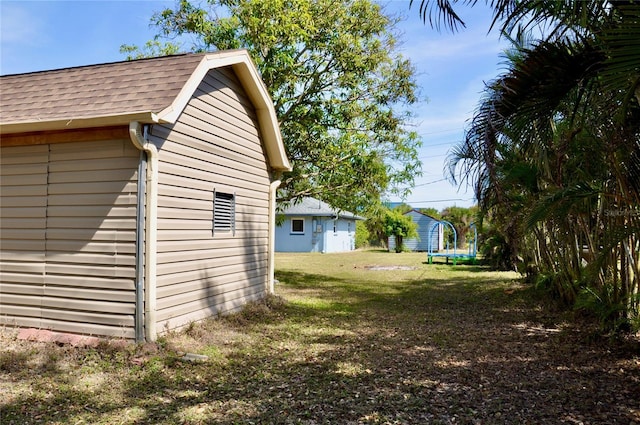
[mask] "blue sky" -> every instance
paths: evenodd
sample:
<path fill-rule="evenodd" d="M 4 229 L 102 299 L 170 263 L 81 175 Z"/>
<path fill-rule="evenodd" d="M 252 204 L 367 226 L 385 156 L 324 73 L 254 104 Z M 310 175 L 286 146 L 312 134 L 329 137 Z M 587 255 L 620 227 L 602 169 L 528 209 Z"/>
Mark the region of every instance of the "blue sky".
<path fill-rule="evenodd" d="M 411 59 L 417 70 L 422 102 L 415 106 L 415 128 L 424 141 L 419 156 L 423 164 L 423 177 L 417 178 L 412 193 L 405 201 L 415 207 L 432 207 L 440 210 L 449 205 L 468 206 L 474 204 L 471 190 L 461 189 L 442 179 L 448 150 L 462 138 L 465 124 L 471 117 L 484 86 L 484 82 L 495 78 L 500 70 L 500 54 L 507 44 L 499 40 L 496 32 L 488 33 L 491 18 L 489 8 L 479 3 L 474 9 L 461 9 L 461 14 L 468 27 L 456 33 L 445 31 L 438 32 L 421 21 L 415 4 L 410 10 L 408 1 L 380 1 L 389 12 L 405 14 L 406 18 L 398 27 L 402 34 L 401 52 Z M 0 0 L 0 71 L 3 75 L 123 60 L 125 56 L 118 52 L 121 44 L 143 44 L 156 33 L 149 25 L 150 18 L 154 12 L 173 5 L 174 1 L 141 1 L 137 0 L 117 1 L 14 1 Z"/>

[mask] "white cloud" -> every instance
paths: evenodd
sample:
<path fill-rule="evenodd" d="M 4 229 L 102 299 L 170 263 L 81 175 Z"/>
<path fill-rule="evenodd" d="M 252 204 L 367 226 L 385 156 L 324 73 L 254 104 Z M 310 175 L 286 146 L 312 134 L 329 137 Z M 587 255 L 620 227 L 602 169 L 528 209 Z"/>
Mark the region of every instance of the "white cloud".
<path fill-rule="evenodd" d="M 461 81 L 453 87 L 446 89 L 443 94 L 433 98 L 433 101 L 422 106 L 416 110 L 416 120 L 417 126 L 415 130 L 421 135 L 441 138 L 450 133 L 461 133 L 470 121 L 480 101 L 486 82 L 492 80 L 498 75 L 498 71 L 488 72 L 484 75 L 474 75 L 465 81 Z M 461 72 L 457 77 L 464 77 Z"/>
<path fill-rule="evenodd" d="M 434 37 L 430 37 L 404 46 L 404 53 L 415 61 L 440 62 L 440 61 L 466 59 L 491 55 L 496 55 L 502 52 L 503 48 L 494 35 L 488 35 L 483 31 L 474 29 L 465 33 Z"/>
<path fill-rule="evenodd" d="M 10 47 L 16 47 L 22 45 L 33 46 L 43 42 L 44 39 L 43 32 L 44 25 L 42 20 L 26 7 L 30 4 L 11 1 L 2 1 L 0 4 L 0 37 L 3 48 Z"/>

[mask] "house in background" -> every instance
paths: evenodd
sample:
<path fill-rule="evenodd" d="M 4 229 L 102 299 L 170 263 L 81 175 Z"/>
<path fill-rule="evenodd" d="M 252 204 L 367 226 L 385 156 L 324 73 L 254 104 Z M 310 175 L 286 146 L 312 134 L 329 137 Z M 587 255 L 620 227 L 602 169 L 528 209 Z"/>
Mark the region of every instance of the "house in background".
<path fill-rule="evenodd" d="M 351 251 L 355 249 L 355 243 L 356 221 L 364 219 L 350 212 L 336 210 L 324 202 L 307 196 L 298 204 L 290 206 L 278 214 L 284 217 L 282 223 L 276 226 L 275 241 L 275 251 L 280 252 L 318 252 L 327 253 Z"/>
<path fill-rule="evenodd" d="M 415 209 L 413 209 L 403 214 L 410 216 L 413 221 L 418 225 L 418 232 L 419 238 L 405 238 L 403 242 L 406 249 L 412 251 L 437 252 L 443 250 L 444 246 L 444 229 L 442 224 L 436 219 Z M 395 250 L 395 237 L 391 236 L 388 240 L 389 250 Z M 429 242 L 431 245 L 431 249 L 429 249 Z"/>
<path fill-rule="evenodd" d="M 213 315 L 233 311 L 249 301 L 259 299 L 273 289 L 273 257 L 275 222 L 275 195 L 281 173 L 292 169 L 286 156 L 272 100 L 246 50 L 191 54 L 13 75 L 0 77 L 0 142 L 0 321 L 1 325 L 140 340 L 155 340 L 157 335 Z"/>

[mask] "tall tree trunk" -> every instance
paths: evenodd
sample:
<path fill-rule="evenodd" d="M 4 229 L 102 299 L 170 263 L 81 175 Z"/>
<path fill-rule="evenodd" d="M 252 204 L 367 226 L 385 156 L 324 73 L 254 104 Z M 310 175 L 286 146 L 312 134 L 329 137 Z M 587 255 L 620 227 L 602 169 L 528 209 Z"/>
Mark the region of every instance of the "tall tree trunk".
<path fill-rule="evenodd" d="M 403 236 L 399 235 L 396 235 L 395 238 L 396 239 L 395 250 L 396 253 L 401 253 L 403 250 Z"/>

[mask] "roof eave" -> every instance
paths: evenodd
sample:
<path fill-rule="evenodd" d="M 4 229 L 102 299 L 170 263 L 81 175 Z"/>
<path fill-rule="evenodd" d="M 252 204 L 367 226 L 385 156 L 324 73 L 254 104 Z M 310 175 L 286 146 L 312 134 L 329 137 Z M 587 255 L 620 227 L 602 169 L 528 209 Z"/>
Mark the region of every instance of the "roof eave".
<path fill-rule="evenodd" d="M 155 123 L 162 122 L 155 113 L 148 111 L 139 111 L 139 112 L 120 114 L 111 114 L 103 116 L 99 116 L 71 118 L 37 121 L 11 122 L 0 124 L 0 134 L 13 134 L 26 132 L 47 131 L 52 131 L 70 129 L 75 129 L 124 125 L 128 125 L 132 121 L 137 121 L 141 123 Z"/>
<path fill-rule="evenodd" d="M 310 211 L 305 212 L 283 212 L 278 214 L 289 217 L 302 216 L 328 217 L 336 217 L 345 219 L 362 220 L 366 220 L 366 218 L 359 216 L 351 214 L 347 214 L 331 213 L 324 212 L 318 213 Z"/>

